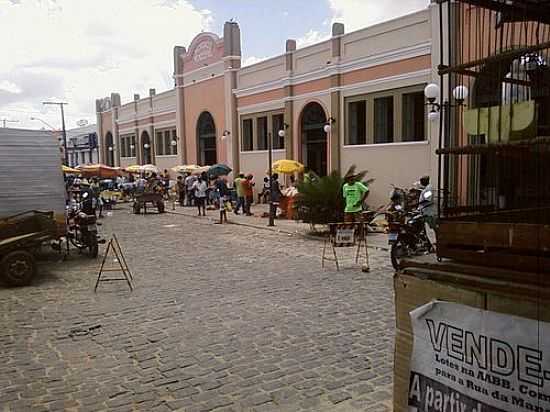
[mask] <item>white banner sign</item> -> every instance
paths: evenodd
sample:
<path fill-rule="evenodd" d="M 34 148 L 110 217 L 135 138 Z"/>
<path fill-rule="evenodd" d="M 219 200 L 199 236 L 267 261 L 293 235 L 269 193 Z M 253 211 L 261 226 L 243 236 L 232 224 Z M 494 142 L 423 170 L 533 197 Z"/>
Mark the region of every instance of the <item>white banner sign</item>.
<path fill-rule="evenodd" d="M 491 312 L 457 304 L 436 301 L 418 308 L 410 313 L 414 337 L 408 400 L 410 412 L 550 412 L 550 324 L 519 317 Z"/>

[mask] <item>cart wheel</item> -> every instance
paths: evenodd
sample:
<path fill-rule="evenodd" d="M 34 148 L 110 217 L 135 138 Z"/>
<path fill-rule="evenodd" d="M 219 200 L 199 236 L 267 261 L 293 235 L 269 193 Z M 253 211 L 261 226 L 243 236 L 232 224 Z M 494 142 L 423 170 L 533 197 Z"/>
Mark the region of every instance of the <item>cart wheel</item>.
<path fill-rule="evenodd" d="M 20 250 L 22 251 L 14 251 L 4 256 L 0 263 L 0 271 L 2 272 L 7 283 L 12 286 L 23 286 L 29 284 L 35 272 L 35 261 L 33 255 L 26 251 Z"/>
<path fill-rule="evenodd" d="M 133 206 L 133 210 L 134 214 L 139 214 L 140 212 L 140 207 L 138 203 L 136 201 Z"/>
<path fill-rule="evenodd" d="M 165 205 L 163 201 L 161 200 L 157 202 L 157 207 L 158 213 L 164 213 L 165 209 Z"/>

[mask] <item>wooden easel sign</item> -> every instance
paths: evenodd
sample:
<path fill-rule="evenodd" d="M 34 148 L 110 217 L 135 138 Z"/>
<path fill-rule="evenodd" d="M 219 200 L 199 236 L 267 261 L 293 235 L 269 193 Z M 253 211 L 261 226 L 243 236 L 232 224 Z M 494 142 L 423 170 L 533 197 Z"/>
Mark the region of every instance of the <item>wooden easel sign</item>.
<path fill-rule="evenodd" d="M 132 286 L 133 277 L 130 271 L 121 248 L 117 238 L 114 233 L 109 242 L 100 267 L 96 283 L 93 291 L 96 292 L 100 282 L 126 281 L 131 291 L 133 291 L 133 284 Z M 102 275 L 106 272 L 121 272 L 123 277 L 113 278 L 102 278 Z M 118 264 L 118 266 L 105 268 L 105 264 L 110 254 L 113 259 L 112 260 Z"/>
<path fill-rule="evenodd" d="M 365 262 L 362 266 L 362 271 L 367 272 L 370 270 L 365 227 L 364 223 L 331 223 L 329 226 L 329 238 L 325 240 L 322 255 L 322 267 L 324 268 L 325 260 L 334 261 L 338 271 L 340 269 L 339 260 L 336 251 L 337 248 L 345 248 L 356 247 L 355 264 L 359 263 L 360 254 L 363 247 L 365 251 Z M 333 257 L 327 257 L 326 255 L 327 243 L 329 243 L 333 253 Z"/>

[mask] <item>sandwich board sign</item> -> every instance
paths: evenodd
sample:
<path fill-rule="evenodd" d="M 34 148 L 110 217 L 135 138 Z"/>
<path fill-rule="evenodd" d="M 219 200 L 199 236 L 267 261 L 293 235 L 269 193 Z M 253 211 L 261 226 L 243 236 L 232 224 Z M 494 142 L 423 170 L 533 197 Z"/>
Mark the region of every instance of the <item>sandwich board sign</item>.
<path fill-rule="evenodd" d="M 410 412 L 550 412 L 550 324 L 520 317 L 492 312 L 454 303 L 433 301 L 410 312 L 414 340 L 410 368 L 408 403 Z"/>
<path fill-rule="evenodd" d="M 329 223 L 329 237 L 325 239 L 322 255 L 322 268 L 326 260 L 335 262 L 336 268 L 338 271 L 340 269 L 339 260 L 336 252 L 336 248 L 341 248 L 356 247 L 355 260 L 356 265 L 359 261 L 362 247 L 364 249 L 365 261 L 361 269 L 366 272 L 369 271 L 369 264 L 366 234 L 366 228 L 363 222 L 357 223 Z M 328 257 L 326 252 L 329 243 L 332 250 L 333 257 Z"/>

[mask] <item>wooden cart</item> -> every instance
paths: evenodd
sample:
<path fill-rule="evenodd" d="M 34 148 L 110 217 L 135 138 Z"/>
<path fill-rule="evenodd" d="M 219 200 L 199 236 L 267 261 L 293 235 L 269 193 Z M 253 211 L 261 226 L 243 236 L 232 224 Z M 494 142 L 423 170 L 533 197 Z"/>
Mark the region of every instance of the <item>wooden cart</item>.
<path fill-rule="evenodd" d="M 147 212 L 147 203 L 150 203 L 152 206 L 157 208 L 158 213 L 164 213 L 165 209 L 163 194 L 159 192 L 144 192 L 140 193 L 136 193 L 133 206 L 133 211 L 135 214 L 139 214 L 143 208 L 144 214 L 148 213 Z"/>
<path fill-rule="evenodd" d="M 0 275 L 7 284 L 14 286 L 22 286 L 30 283 L 36 271 L 35 255 L 43 243 L 57 238 L 57 228 L 53 212 L 30 211 L 14 215 L 6 218 L 0 219 Z"/>

